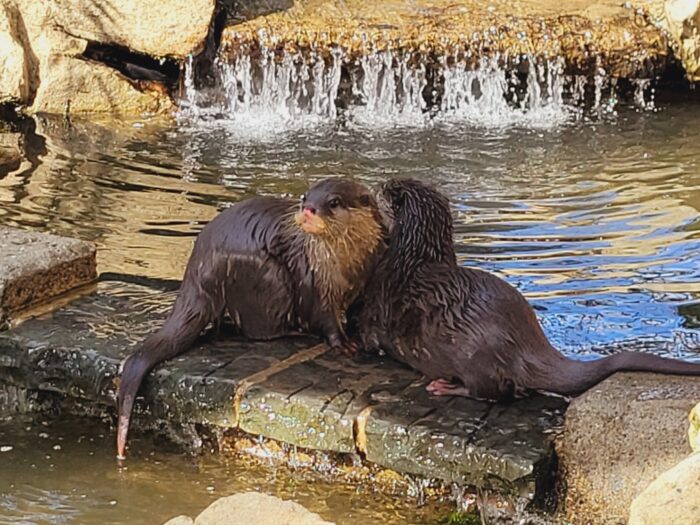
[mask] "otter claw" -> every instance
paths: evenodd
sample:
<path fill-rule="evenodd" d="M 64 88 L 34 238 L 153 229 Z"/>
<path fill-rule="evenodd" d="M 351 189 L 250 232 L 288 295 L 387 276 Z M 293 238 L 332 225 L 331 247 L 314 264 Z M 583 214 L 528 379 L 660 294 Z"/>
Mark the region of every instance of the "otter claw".
<path fill-rule="evenodd" d="M 349 340 L 342 343 L 344 344 L 339 345 L 339 349 L 342 354 L 347 357 L 353 357 L 357 355 L 361 347 L 357 341 Z"/>
<path fill-rule="evenodd" d="M 426 385 L 426 390 L 430 393 L 437 396 L 468 396 L 468 390 L 460 384 L 443 379 L 437 379 Z"/>

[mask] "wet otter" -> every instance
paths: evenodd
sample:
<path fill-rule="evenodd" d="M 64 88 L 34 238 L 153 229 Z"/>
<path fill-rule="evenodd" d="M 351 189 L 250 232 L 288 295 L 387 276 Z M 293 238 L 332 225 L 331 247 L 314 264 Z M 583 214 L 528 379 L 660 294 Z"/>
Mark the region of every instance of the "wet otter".
<path fill-rule="evenodd" d="M 300 201 L 268 197 L 256 197 L 241 202 L 222 212 L 204 228 L 198 237 L 189 260 L 178 296 L 168 317 L 161 329 L 147 338 L 123 363 L 118 391 L 117 456 L 123 457 L 134 399 L 145 376 L 154 366 L 187 350 L 208 324 L 220 321 L 226 312 L 241 335 L 253 339 L 270 339 L 300 331 L 319 334 L 333 347 L 353 349 L 342 328 L 342 316 L 364 286 L 384 235 L 381 216 L 375 198 L 365 186 L 347 179 L 327 179 L 313 185 Z"/>
<path fill-rule="evenodd" d="M 364 308 L 359 315 L 360 335 L 365 348 L 379 347 L 395 358 L 422 372 L 432 381 L 426 388 L 435 395 L 457 395 L 496 400 L 523 395 L 530 391 L 546 391 L 568 396 L 580 394 L 616 371 L 643 371 L 687 375 L 700 375 L 700 365 L 637 352 L 624 352 L 594 361 L 582 362 L 566 358 L 550 344 L 537 320 L 534 310 L 516 289 L 501 279 L 485 271 L 458 266 L 452 240 L 453 225 L 448 202 L 444 196 L 420 182 L 409 180 L 390 180 L 381 191 L 393 210 L 394 222 L 387 249 L 368 284 L 364 298 Z"/>

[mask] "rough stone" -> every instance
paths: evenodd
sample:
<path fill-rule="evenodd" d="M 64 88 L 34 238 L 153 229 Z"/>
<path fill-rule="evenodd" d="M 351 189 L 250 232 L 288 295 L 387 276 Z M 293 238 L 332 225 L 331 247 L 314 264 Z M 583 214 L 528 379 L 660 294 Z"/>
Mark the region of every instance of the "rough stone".
<path fill-rule="evenodd" d="M 1 178 L 20 167 L 22 160 L 22 152 L 20 146 L 20 134 L 14 133 L 0 133 L 0 178 Z"/>
<path fill-rule="evenodd" d="M 0 103 L 27 100 L 28 92 L 25 51 L 23 45 L 15 31 L 16 23 L 16 18 L 6 5 L 0 5 L 0 47 L 3 51 L 0 55 L 0 97 Z"/>
<path fill-rule="evenodd" d="M 85 40 L 121 45 L 132 50 L 157 57 L 167 56 L 181 58 L 201 52 L 215 11 L 216 4 L 215 0 L 152 2 L 141 0 L 121 0 L 117 2 L 97 2 L 93 0 L 44 0 L 51 12 L 56 25 L 66 33 Z"/>
<path fill-rule="evenodd" d="M 262 525 L 334 525 L 330 522 L 325 521 L 299 504 L 292 501 L 287 501 L 261 493 L 249 492 L 221 498 L 217 500 L 196 517 L 194 525 L 247 525 L 251 524 Z"/>
<path fill-rule="evenodd" d="M 5 318 L 12 313 L 48 300 L 77 287 L 87 284 L 96 278 L 95 246 L 91 243 L 48 234 L 30 232 L 9 228 L 0 227 L 0 299 L 0 318 Z"/>
<path fill-rule="evenodd" d="M 260 48 L 328 54 L 336 46 L 344 50 L 348 64 L 359 55 L 386 49 L 420 54 L 425 62 L 465 58 L 477 64 L 481 57 L 498 55 L 502 60 L 518 60 L 522 54 L 539 58 L 562 57 L 569 73 L 593 74 L 602 68 L 610 76 L 630 78 L 650 78 L 665 68 L 669 59 L 668 42 L 664 33 L 636 12 L 636 6 L 662 5 L 661 0 L 642 0 L 627 6 L 616 0 L 598 0 L 592 3 L 582 0 L 564 2 L 529 0 L 472 0 L 461 2 L 439 0 L 366 2 L 361 0 L 307 0 L 295 2 L 280 1 L 269 4 L 263 17 L 257 2 L 237 2 L 233 22 L 223 30 L 221 53 L 228 58 Z"/>
<path fill-rule="evenodd" d="M 163 365 L 147 378 L 135 409 L 134 429 L 168 422 L 234 428 L 308 448 L 349 453 L 364 452 L 369 460 L 402 472 L 487 487 L 509 495 L 540 496 L 550 478 L 554 449 L 549 433 L 560 421 L 565 403 L 557 398 L 537 397 L 502 406 L 461 399 L 430 398 L 419 374 L 385 358 L 369 356 L 353 360 L 341 356 L 309 337 L 295 337 L 266 342 L 249 342 L 225 333 L 216 338 L 205 336 L 193 350 Z M 25 322 L 0 336 L 0 381 L 28 389 L 54 392 L 104 407 L 114 407 L 114 379 L 120 360 L 161 323 L 176 294 L 139 285 L 103 280 L 94 294 L 80 298 L 61 309 Z"/>
<path fill-rule="evenodd" d="M 698 403 L 692 410 L 689 415 L 689 422 L 688 435 L 691 448 L 695 452 L 700 452 L 700 403 Z"/>
<path fill-rule="evenodd" d="M 574 523 L 625 524 L 632 499 L 661 473 L 672 467 L 688 454 L 687 431 L 688 412 L 700 397 L 700 378 L 634 373 L 616 374 L 573 401 L 567 411 L 563 436 L 557 447 L 563 478 L 566 484 L 565 511 L 567 518 Z"/>
<path fill-rule="evenodd" d="M 135 88 L 134 82 L 128 80 L 119 72 L 103 64 L 87 61 L 81 58 L 59 54 L 52 54 L 42 59 L 42 68 L 45 72 L 30 110 L 39 113 L 74 114 L 79 113 L 108 113 L 112 115 L 146 115 L 162 113 L 175 108 L 165 90 L 160 90 L 153 84 L 154 89 L 141 90 Z"/>
<path fill-rule="evenodd" d="M 129 20 L 115 18 L 120 9 L 136 18 L 136 4 L 142 4 L 144 10 L 150 13 L 162 8 L 164 18 L 169 21 L 171 15 L 188 7 L 193 9 L 192 17 L 181 22 L 185 25 L 195 21 L 191 31 L 174 32 L 168 25 L 151 23 L 148 27 L 136 25 L 138 30 L 143 30 L 148 41 L 161 40 L 167 46 L 173 39 L 182 38 L 183 47 L 165 47 L 157 50 L 175 55 L 193 49 L 191 40 L 197 32 L 201 33 L 199 18 L 208 16 L 205 9 L 197 10 L 201 5 L 193 3 L 182 4 L 181 10 L 173 9 L 160 3 L 135 2 L 119 3 L 122 7 L 114 8 L 115 3 L 68 0 L 33 0 L 20 2 L 15 0 L 0 0 L 0 42 L 8 44 L 2 48 L 7 50 L 0 62 L 0 101 L 9 101 L 27 107 L 30 111 L 62 114 L 88 112 L 136 115 L 165 112 L 174 109 L 174 104 L 162 84 L 157 82 L 131 80 L 118 71 L 100 62 L 88 60 L 85 55 L 91 33 L 96 25 L 103 24 L 105 44 L 118 44 L 124 41 L 110 32 L 122 29 L 121 35 L 128 34 Z M 94 10 L 106 11 L 101 18 L 94 18 Z M 206 37 L 206 29 L 201 37 L 200 48 Z M 208 6 L 213 0 L 200 0 Z M 68 13 L 61 9 L 76 8 Z M 210 20 L 214 9 L 207 13 Z"/>
<path fill-rule="evenodd" d="M 665 25 L 673 39 L 677 53 L 684 66 L 688 78 L 693 81 L 700 81 L 700 0 L 667 0 L 664 5 Z"/>
<path fill-rule="evenodd" d="M 632 503 L 628 525 L 697 525 L 700 521 L 700 454 L 693 454 L 662 474 L 647 487 Z"/>
<path fill-rule="evenodd" d="M 191 518 L 187 516 L 182 515 L 173 518 L 166 522 L 165 525 L 193 525 L 195 521 Z"/>

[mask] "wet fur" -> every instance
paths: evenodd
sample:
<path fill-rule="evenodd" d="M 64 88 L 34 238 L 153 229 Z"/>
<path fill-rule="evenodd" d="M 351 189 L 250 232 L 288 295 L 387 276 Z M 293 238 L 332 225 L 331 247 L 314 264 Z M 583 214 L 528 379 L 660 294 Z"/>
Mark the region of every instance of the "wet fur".
<path fill-rule="evenodd" d="M 364 287 L 385 234 L 376 202 L 368 190 L 358 183 L 343 179 L 327 179 L 313 186 L 306 195 L 319 207 L 325 226 L 321 233 L 314 235 L 302 231 L 294 219 L 301 206 L 298 200 L 258 197 L 241 202 L 222 212 L 203 229 L 196 241 L 175 303 L 162 328 L 147 338 L 123 363 L 118 391 L 118 423 L 117 440 L 118 456 L 123 455 L 135 397 L 146 374 L 158 364 L 186 351 L 209 324 L 220 322 L 226 313 L 243 336 L 251 339 L 266 340 L 297 332 L 313 333 L 323 336 L 331 346 L 340 347 L 348 343 L 341 322 L 346 310 Z M 345 205 L 333 211 L 325 207 L 328 196 L 339 196 Z"/>
<path fill-rule="evenodd" d="M 565 395 L 578 395 L 618 370 L 643 371 L 687 375 L 700 375 L 700 365 L 637 352 L 624 352 L 594 361 L 583 362 L 569 359 L 555 349 L 548 341 L 531 306 L 516 289 L 503 280 L 485 271 L 458 266 L 453 246 L 452 221 L 448 201 L 443 195 L 420 182 L 409 180 L 391 180 L 383 186 L 383 196 L 391 206 L 394 222 L 387 249 L 368 285 L 358 322 L 362 342 L 366 348 L 381 348 L 395 358 L 420 371 L 435 383 L 452 383 L 448 388 L 428 388 L 442 393 L 497 400 L 519 396 L 535 389 Z"/>

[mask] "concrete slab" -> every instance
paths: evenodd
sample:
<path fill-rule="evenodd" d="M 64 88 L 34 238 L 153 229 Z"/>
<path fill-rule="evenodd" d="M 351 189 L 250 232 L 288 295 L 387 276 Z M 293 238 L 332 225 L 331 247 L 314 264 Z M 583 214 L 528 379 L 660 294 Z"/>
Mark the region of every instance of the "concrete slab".
<path fill-rule="evenodd" d="M 374 355 L 349 360 L 309 337 L 287 338 L 269 342 L 248 342 L 225 334 L 217 338 L 205 337 L 193 350 L 154 371 L 144 385 L 143 398 L 137 401 L 135 426 L 146 419 L 180 424 L 195 423 L 242 430 L 311 449 L 365 454 L 369 461 L 403 472 L 494 489 L 500 492 L 533 498 L 537 488 L 546 486 L 552 473 L 553 445 L 547 431 L 560 422 L 565 403 L 558 399 L 537 397 L 511 405 L 500 406 L 463 399 L 437 399 L 427 396 L 421 376 L 395 362 Z M 175 293 L 119 282 L 101 282 L 95 294 L 82 298 L 57 311 L 26 322 L 0 336 L 0 382 L 34 390 L 48 390 L 113 408 L 115 389 L 113 381 L 121 359 L 163 320 Z"/>
<path fill-rule="evenodd" d="M 59 295 L 90 282 L 96 278 L 96 249 L 92 243 L 43 233 L 31 232 L 12 228 L 0 227 L 0 325 L 7 321 L 10 314 L 49 300 Z"/>

